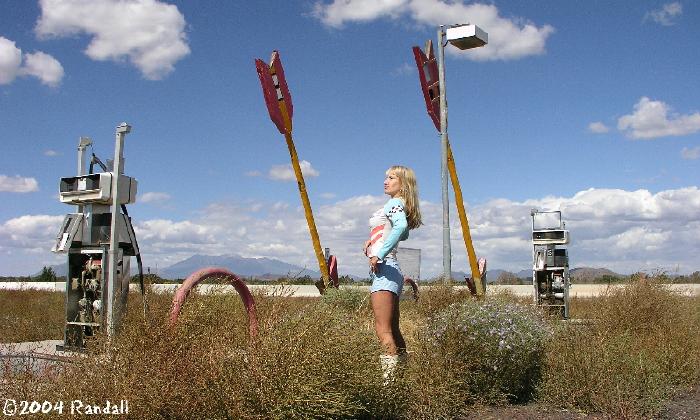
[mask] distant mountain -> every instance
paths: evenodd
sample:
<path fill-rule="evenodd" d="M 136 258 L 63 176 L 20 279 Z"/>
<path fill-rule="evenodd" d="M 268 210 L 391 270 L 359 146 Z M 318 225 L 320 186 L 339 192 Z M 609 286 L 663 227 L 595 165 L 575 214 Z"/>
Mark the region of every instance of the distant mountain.
<path fill-rule="evenodd" d="M 492 270 L 489 274 L 488 282 L 493 284 L 504 285 L 508 285 L 529 284 L 530 282 L 529 278 L 521 276 L 527 271 L 523 270 L 517 273 L 515 273 L 505 270 Z"/>
<path fill-rule="evenodd" d="M 501 274 L 506 272 L 506 270 L 496 269 L 487 269 L 487 284 L 495 283 Z"/>
<path fill-rule="evenodd" d="M 198 270 L 207 267 L 222 267 L 228 269 L 234 273 L 241 276 L 253 276 L 261 278 L 266 278 L 275 279 L 286 276 L 303 276 L 308 275 L 313 278 L 321 278 L 318 272 L 284 262 L 276 259 L 266 258 L 246 258 L 235 255 L 221 256 L 193 255 L 193 256 L 160 270 L 158 274 L 160 277 L 170 279 L 183 279 Z"/>
<path fill-rule="evenodd" d="M 624 278 L 628 276 L 619 274 L 605 268 L 578 267 L 570 270 L 570 275 L 573 283 L 592 283 L 596 279 L 606 275 L 613 277 Z"/>
<path fill-rule="evenodd" d="M 238 275 L 247 277 L 252 276 L 263 279 L 275 279 L 286 276 L 301 276 L 308 275 L 315 279 L 321 277 L 318 272 L 270 258 L 246 258 L 234 255 L 222 256 L 193 255 L 193 256 L 163 269 L 159 270 L 158 276 L 169 279 L 183 279 L 199 269 L 212 266 L 227 268 Z M 570 274 L 574 283 L 590 283 L 604 275 L 622 278 L 628 277 L 605 268 L 578 267 L 570 270 Z M 497 269 L 488 269 L 487 274 L 487 283 L 494 283 L 505 270 Z M 529 279 L 532 275 L 532 269 L 525 269 L 512 274 L 522 280 Z M 58 277 L 66 275 L 66 264 L 51 265 Z M 462 280 L 466 277 L 471 277 L 471 273 L 460 271 L 452 271 L 452 278 Z M 136 261 L 132 258 L 130 269 L 132 275 L 138 274 Z M 361 279 L 361 277 L 350 275 L 354 279 Z M 340 275 L 345 275 L 341 270 Z M 39 275 L 40 271 L 34 275 Z"/>

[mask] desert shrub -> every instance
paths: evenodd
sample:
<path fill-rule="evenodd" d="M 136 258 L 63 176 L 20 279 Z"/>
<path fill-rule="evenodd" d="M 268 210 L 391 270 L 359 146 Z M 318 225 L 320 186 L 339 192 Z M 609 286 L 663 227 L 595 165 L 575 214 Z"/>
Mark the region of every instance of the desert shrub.
<path fill-rule="evenodd" d="M 449 382 L 455 382 L 468 402 L 490 403 L 523 402 L 530 399 L 539 378 L 545 342 L 550 331 L 541 314 L 530 306 L 522 306 L 503 299 L 493 299 L 486 302 L 468 300 L 454 304 L 442 311 L 429 322 L 426 339 L 433 357 L 442 359 L 439 363 L 446 369 Z"/>
<path fill-rule="evenodd" d="M 351 286 L 338 289 L 334 288 L 329 288 L 322 297 L 322 301 L 324 304 L 339 308 L 347 311 L 354 312 L 367 311 L 370 307 L 370 293 L 365 289 L 355 286 Z"/>
<path fill-rule="evenodd" d="M 64 314 L 63 307 L 65 298 L 63 293 L 50 291 L 26 289 L 27 290 L 0 290 L 0 342 L 5 343 L 25 341 L 34 341 L 50 339 L 63 339 Z"/>
<path fill-rule="evenodd" d="M 258 385 L 250 389 L 249 397 L 254 403 L 248 406 L 249 414 L 279 418 L 299 418 L 322 417 L 326 418 L 375 416 L 385 410 L 377 356 L 380 352 L 374 333 L 361 319 L 350 316 L 341 309 L 316 303 L 302 307 L 295 311 L 288 311 L 265 331 L 261 331 L 260 339 L 256 342 L 252 356 L 251 369 L 245 372 L 250 382 Z M 234 376 L 240 373 L 231 372 Z"/>
<path fill-rule="evenodd" d="M 467 290 L 455 288 L 452 283 L 445 283 L 441 281 L 435 281 L 427 284 L 424 283 L 420 285 L 420 298 L 415 307 L 416 311 L 420 316 L 429 317 L 455 303 L 463 301 L 467 299 L 472 299 Z"/>
<path fill-rule="evenodd" d="M 597 317 L 596 308 L 595 304 L 596 298 L 592 297 L 571 297 L 569 303 L 570 319 L 593 319 Z"/>
<path fill-rule="evenodd" d="M 186 301 L 177 327 L 171 328 L 165 325 L 172 295 L 154 295 L 150 297 L 149 319 L 145 323 L 141 311 L 129 310 L 118 338 L 110 347 L 101 337 L 91 341 L 88 354 L 64 365 L 49 382 L 43 375 L 16 375 L 4 378 L 3 391 L 17 399 L 80 400 L 102 403 L 106 400 L 129 400 L 130 414 L 137 418 L 376 418 L 396 416 L 405 398 L 391 399 L 383 387 L 378 358 L 381 350 L 365 316 L 357 317 L 345 309 L 310 300 L 257 296 L 256 303 L 261 328 L 257 338 L 248 337 L 246 313 L 237 295 L 204 295 L 195 293 Z M 139 308 L 139 298 L 131 295 L 130 308 Z"/>
<path fill-rule="evenodd" d="M 144 322 L 139 293 L 130 294 L 129 309 L 117 340 L 110 346 L 99 337 L 90 341 L 88 354 L 64 364 L 54 363 L 46 369 L 14 369 L 4 375 L 0 365 L 0 395 L 29 400 L 81 400 L 95 403 L 127 399 L 132 418 L 453 418 L 470 414 L 476 404 L 528 401 L 539 377 L 538 400 L 544 404 L 600 412 L 615 418 L 653 415 L 658 403 L 680 389 L 700 381 L 700 299 L 676 295 L 647 279 L 610 291 L 600 299 L 572 299 L 572 313 L 598 320 L 583 324 L 544 320 L 528 305 L 517 305 L 520 299 L 503 293 L 480 303 L 467 294 L 439 284 L 421 289 L 421 301 L 404 300 L 401 304 L 401 326 L 412 356 L 390 385 L 383 388 L 378 356 L 381 352 L 375 335 L 366 291 L 352 289 L 320 298 L 289 298 L 284 287 L 271 296 L 255 293 L 260 332 L 257 340 L 249 338 L 245 311 L 237 294 L 191 294 L 174 329 L 166 325 L 172 294 L 149 294 L 150 311 Z M 51 338 L 42 323 L 55 317 L 55 339 L 63 335 L 63 293 L 26 291 L 0 292 L 0 325 L 4 334 L 12 334 L 11 326 L 23 329 L 14 341 Z M 34 319 L 35 324 L 23 324 L 21 318 Z"/>
<path fill-rule="evenodd" d="M 659 408 L 661 403 L 678 391 L 700 381 L 700 299 L 686 297 L 670 292 L 652 279 L 638 278 L 619 289 L 612 289 L 592 303 L 595 322 L 580 325 L 574 324 L 562 326 L 549 343 L 542 384 L 539 391 L 539 399 L 547 403 L 606 413 L 616 417 L 634 417 L 651 415 Z"/>

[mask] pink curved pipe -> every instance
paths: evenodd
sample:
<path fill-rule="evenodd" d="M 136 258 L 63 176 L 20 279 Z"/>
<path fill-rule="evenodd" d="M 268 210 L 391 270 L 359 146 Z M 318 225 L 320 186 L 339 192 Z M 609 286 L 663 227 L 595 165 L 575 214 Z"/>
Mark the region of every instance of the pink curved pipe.
<path fill-rule="evenodd" d="M 177 322 L 181 308 L 191 289 L 206 279 L 212 277 L 225 277 L 234 287 L 240 296 L 248 314 L 249 332 L 251 337 L 256 337 L 258 332 L 258 324 L 254 299 L 245 283 L 237 277 L 234 273 L 222 268 L 209 267 L 200 270 L 190 275 L 177 290 L 173 299 L 169 320 L 171 327 Z"/>

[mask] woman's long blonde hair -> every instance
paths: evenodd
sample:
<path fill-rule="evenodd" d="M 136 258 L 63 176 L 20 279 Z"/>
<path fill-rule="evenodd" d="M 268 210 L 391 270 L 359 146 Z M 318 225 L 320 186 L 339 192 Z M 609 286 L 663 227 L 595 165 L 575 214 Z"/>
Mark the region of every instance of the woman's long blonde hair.
<path fill-rule="evenodd" d="M 404 201 L 408 224 L 409 229 L 414 229 L 423 224 L 419 204 L 417 181 L 413 170 L 407 167 L 397 165 L 391 167 L 386 171 L 386 175 L 393 173 L 398 177 L 401 186 L 400 191 L 398 196 Z"/>

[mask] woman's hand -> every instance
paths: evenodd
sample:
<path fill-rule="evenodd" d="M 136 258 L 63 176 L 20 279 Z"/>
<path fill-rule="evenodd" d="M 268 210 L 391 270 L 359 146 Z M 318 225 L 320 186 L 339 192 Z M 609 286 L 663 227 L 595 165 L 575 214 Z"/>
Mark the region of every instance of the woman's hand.
<path fill-rule="evenodd" d="M 369 240 L 367 240 L 364 245 L 363 250 L 364 253 L 367 257 L 368 255 L 368 249 L 371 243 L 371 241 Z"/>
<path fill-rule="evenodd" d="M 372 273 L 376 273 L 377 271 L 378 257 L 376 256 L 372 256 L 369 261 L 370 269 L 370 270 Z"/>

